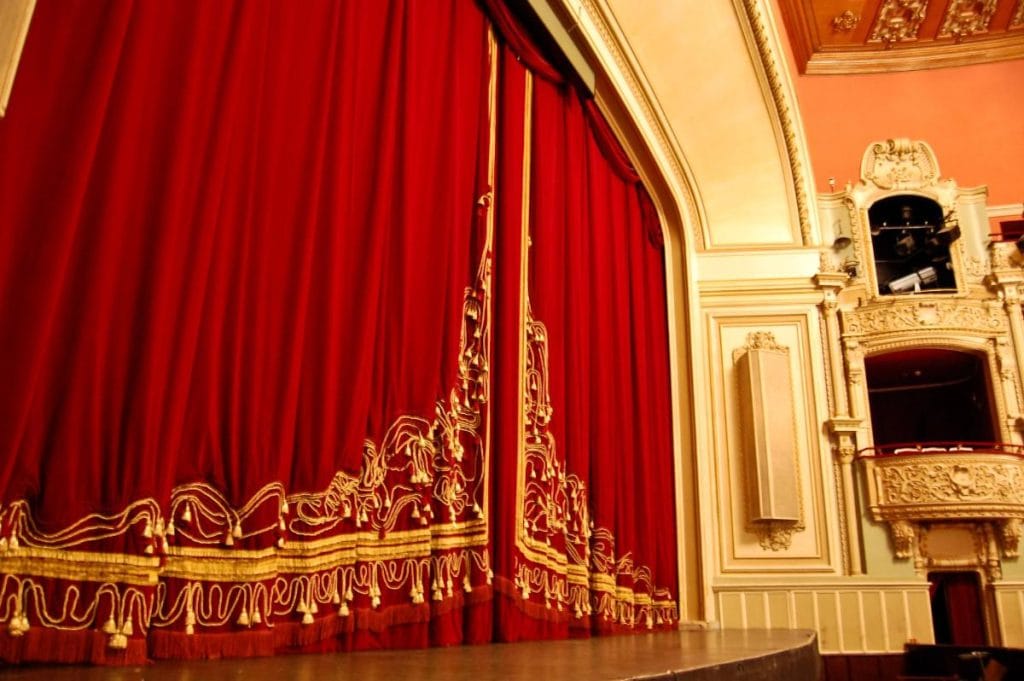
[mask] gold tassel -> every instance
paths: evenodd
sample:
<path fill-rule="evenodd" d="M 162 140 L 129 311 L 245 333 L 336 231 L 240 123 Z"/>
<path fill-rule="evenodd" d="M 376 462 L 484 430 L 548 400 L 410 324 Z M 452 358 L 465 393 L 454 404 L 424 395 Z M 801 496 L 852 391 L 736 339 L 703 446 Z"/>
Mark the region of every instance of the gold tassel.
<path fill-rule="evenodd" d="M 111 614 L 104 624 L 102 628 L 102 632 L 109 635 L 116 633 L 117 629 L 115 621 L 113 615 Z"/>
<path fill-rule="evenodd" d="M 254 625 L 258 625 L 262 623 L 262 617 L 259 609 L 255 609 L 252 615 L 252 622 Z"/>
<path fill-rule="evenodd" d="M 242 538 L 242 529 L 239 520 L 235 525 L 232 533 L 234 538 L 238 539 Z"/>
<path fill-rule="evenodd" d="M 189 523 L 192 521 L 192 512 L 190 504 L 186 503 L 184 512 L 181 518 L 184 522 Z"/>
<path fill-rule="evenodd" d="M 243 609 L 240 613 L 236 621 L 237 625 L 244 627 L 251 627 L 251 622 L 248 613 Z"/>

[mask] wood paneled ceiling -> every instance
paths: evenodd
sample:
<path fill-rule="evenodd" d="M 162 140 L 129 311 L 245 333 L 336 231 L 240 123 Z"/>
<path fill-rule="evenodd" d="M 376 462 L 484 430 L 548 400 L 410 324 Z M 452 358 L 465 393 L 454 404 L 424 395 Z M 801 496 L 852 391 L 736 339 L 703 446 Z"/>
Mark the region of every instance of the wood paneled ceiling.
<path fill-rule="evenodd" d="M 811 74 L 838 74 L 901 71 L 964 65 L 1024 57 L 1024 0 L 779 0 L 782 15 L 793 44 L 793 51 L 801 72 Z"/>

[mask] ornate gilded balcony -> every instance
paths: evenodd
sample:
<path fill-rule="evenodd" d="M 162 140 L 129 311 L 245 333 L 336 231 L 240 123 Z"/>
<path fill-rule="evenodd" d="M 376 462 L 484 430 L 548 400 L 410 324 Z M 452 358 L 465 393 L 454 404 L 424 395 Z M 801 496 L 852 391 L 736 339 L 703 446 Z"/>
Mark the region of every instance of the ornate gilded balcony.
<path fill-rule="evenodd" d="M 911 558 L 919 523 L 950 521 L 984 521 L 998 534 L 1004 557 L 1017 557 L 1024 516 L 1024 447 L 1006 443 L 946 442 L 885 445 L 861 450 L 858 455 L 865 468 L 869 507 L 874 520 L 889 522 L 897 557 Z"/>

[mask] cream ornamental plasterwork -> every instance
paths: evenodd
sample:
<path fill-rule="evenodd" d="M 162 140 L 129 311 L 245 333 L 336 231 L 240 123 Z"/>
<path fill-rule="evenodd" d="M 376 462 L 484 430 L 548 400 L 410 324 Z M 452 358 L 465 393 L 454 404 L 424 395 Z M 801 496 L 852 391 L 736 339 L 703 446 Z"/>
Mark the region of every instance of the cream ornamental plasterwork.
<path fill-rule="evenodd" d="M 733 361 L 736 362 L 745 353 L 750 350 L 769 350 L 789 355 L 789 347 L 779 343 L 772 332 L 768 331 L 753 331 L 748 334 L 746 344 L 740 348 L 736 348 L 733 353 Z"/>
<path fill-rule="evenodd" d="M 857 336 L 879 334 L 911 332 L 925 332 L 942 329 L 966 331 L 984 335 L 1001 334 L 1007 332 L 1007 321 L 1001 305 L 997 301 L 951 300 L 929 300 L 914 299 L 878 303 L 852 310 L 841 310 L 844 334 Z"/>
<path fill-rule="evenodd" d="M 871 145 L 862 160 L 861 175 L 864 180 L 871 182 L 882 190 L 896 190 L 915 189 L 935 184 L 938 180 L 939 172 L 937 160 L 931 148 L 923 142 L 910 140 L 905 138 L 895 138 Z"/>
<path fill-rule="evenodd" d="M 928 8 L 928 0 L 884 0 L 879 10 L 876 21 L 869 35 L 868 42 L 880 42 L 887 46 L 898 43 L 912 42 L 916 40 Z"/>
<path fill-rule="evenodd" d="M 1019 465 L 957 460 L 932 461 L 916 464 L 879 467 L 879 483 L 884 492 L 880 503 L 893 508 L 900 506 L 914 506 L 914 512 L 919 512 L 919 507 L 926 504 L 937 504 L 944 508 L 948 502 L 976 501 L 1017 503 L 1017 499 L 1024 491 L 1024 475 Z"/>
<path fill-rule="evenodd" d="M 913 544 L 919 530 L 918 524 L 960 520 L 984 521 L 998 527 L 1004 557 L 1017 556 L 1024 514 L 1024 458 L 1012 454 L 971 450 L 948 454 L 938 453 L 904 454 L 884 457 L 870 456 L 862 459 L 869 482 L 869 507 L 874 520 L 889 522 L 897 557 L 908 558 L 913 554 Z"/>
<path fill-rule="evenodd" d="M 914 526 L 916 550 L 914 566 L 919 575 L 924 576 L 933 569 L 976 569 L 982 573 L 986 581 L 990 582 L 1002 579 L 999 544 L 1001 529 L 988 522 L 968 523 L 940 523 Z M 956 547 L 952 552 L 949 545 L 951 536 Z"/>
<path fill-rule="evenodd" d="M 1018 260 L 1019 254 L 1014 243 L 998 242 L 992 242 L 989 246 L 989 259 L 991 270 L 1012 270 L 1019 271 L 1020 265 Z"/>
<path fill-rule="evenodd" d="M 948 5 L 938 34 L 938 38 L 947 38 L 951 37 L 958 42 L 964 38 L 987 32 L 997 6 L 997 0 L 952 0 Z"/>

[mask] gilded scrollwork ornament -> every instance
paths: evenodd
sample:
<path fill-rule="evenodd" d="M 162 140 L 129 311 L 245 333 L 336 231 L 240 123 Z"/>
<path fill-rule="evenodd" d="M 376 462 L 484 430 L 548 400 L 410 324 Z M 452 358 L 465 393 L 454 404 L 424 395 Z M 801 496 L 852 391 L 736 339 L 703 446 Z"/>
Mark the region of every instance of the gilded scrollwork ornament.
<path fill-rule="evenodd" d="M 877 17 L 869 35 L 868 42 L 879 42 L 889 47 L 895 44 L 913 41 L 917 39 L 920 28 L 925 18 L 928 7 L 928 0 L 884 0 L 878 11 Z"/>
<path fill-rule="evenodd" d="M 854 30 L 860 22 L 860 15 L 856 14 L 852 11 L 848 9 L 833 17 L 830 23 L 833 31 L 841 33 L 848 33 Z"/>
<path fill-rule="evenodd" d="M 1024 0 L 1018 0 L 1017 4 L 1014 10 L 1009 24 L 1010 28 L 1017 28 L 1024 27 Z"/>
<path fill-rule="evenodd" d="M 997 0 L 952 0 L 947 6 L 938 34 L 938 38 L 953 38 L 955 42 L 960 42 L 965 38 L 987 32 L 997 6 Z"/>

